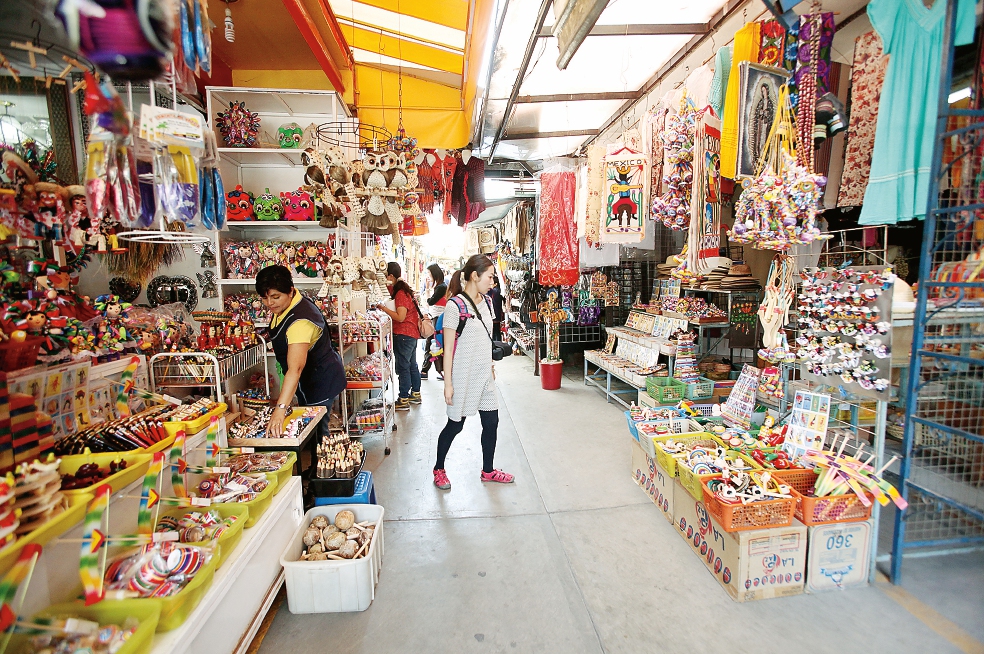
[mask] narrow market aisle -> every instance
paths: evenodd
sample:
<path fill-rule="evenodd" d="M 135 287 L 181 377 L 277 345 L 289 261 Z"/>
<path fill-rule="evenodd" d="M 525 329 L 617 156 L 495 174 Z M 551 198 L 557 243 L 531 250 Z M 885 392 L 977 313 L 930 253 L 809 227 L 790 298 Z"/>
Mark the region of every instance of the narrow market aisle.
<path fill-rule="evenodd" d="M 423 382 L 424 405 L 399 416 L 400 430 L 392 437 L 393 455 L 383 458 L 381 441 L 371 443 L 367 464 L 374 472 L 378 500 L 386 509 L 386 548 L 374 603 L 363 613 L 291 615 L 285 601 L 261 644 L 260 652 L 328 650 L 339 653 L 434 652 L 681 652 L 725 650 L 732 652 L 937 652 L 980 651 L 981 629 L 972 618 L 984 611 L 981 583 L 947 607 L 920 593 L 921 585 L 906 586 L 928 612 L 909 602 L 878 587 L 741 604 L 734 603 L 630 477 L 630 443 L 621 411 L 567 375 L 559 392 L 542 392 L 527 357 L 510 357 L 496 365 L 502 407 L 496 465 L 516 475 L 515 485 L 483 485 L 478 478 L 481 461 L 478 417 L 468 420 L 446 463 L 453 489 L 441 493 L 430 482 L 437 436 L 445 420 L 441 382 L 434 378 Z M 973 557 L 964 573 L 937 570 L 936 585 L 982 575 L 982 558 Z M 933 582 L 917 573 L 920 563 L 906 564 L 914 581 Z M 957 625 L 950 625 L 931 608 L 946 614 Z"/>

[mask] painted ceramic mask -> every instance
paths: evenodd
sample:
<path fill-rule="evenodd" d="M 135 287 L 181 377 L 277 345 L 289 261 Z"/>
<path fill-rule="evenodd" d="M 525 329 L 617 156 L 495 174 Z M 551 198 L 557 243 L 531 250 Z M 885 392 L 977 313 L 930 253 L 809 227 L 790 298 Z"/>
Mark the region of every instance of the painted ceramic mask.
<path fill-rule="evenodd" d="M 280 220 L 284 213 L 284 206 L 280 199 L 272 194 L 268 187 L 264 193 L 257 197 L 254 201 L 254 209 L 257 219 L 262 220 Z"/>
<path fill-rule="evenodd" d="M 296 149 L 300 147 L 303 134 L 303 130 L 296 122 L 292 122 L 281 125 L 277 130 L 279 143 L 281 148 L 292 149 Z"/>
<path fill-rule="evenodd" d="M 310 221 L 314 220 L 315 208 L 309 193 L 299 189 L 288 193 L 281 193 L 280 195 L 283 202 L 284 218 L 289 221 Z"/>
<path fill-rule="evenodd" d="M 255 220 L 256 216 L 254 212 L 253 201 L 250 195 L 243 190 L 242 187 L 237 185 L 234 190 L 227 193 L 227 216 L 229 221 L 248 221 Z"/>

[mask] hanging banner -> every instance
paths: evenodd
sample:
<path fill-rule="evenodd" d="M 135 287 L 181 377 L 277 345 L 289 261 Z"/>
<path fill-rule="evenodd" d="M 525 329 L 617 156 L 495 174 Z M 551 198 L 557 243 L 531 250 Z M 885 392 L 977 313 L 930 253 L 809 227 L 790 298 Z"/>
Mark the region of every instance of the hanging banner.
<path fill-rule="evenodd" d="M 691 203 L 691 212 L 690 243 L 699 260 L 719 256 L 720 240 L 721 197 L 720 184 L 720 155 L 721 121 L 708 109 L 699 114 L 696 126 L 694 144 L 694 184 Z"/>
<path fill-rule="evenodd" d="M 645 233 L 645 188 L 648 183 L 648 161 L 642 152 L 627 147 L 623 147 L 605 158 L 605 187 L 602 194 L 603 203 L 601 241 L 613 243 L 637 243 L 643 240 Z"/>
<path fill-rule="evenodd" d="M 540 234 L 539 269 L 538 280 L 541 285 L 548 286 L 573 285 L 579 281 L 578 249 L 574 213 L 576 186 L 576 176 L 574 172 L 541 173 L 540 178 L 541 191 L 539 203 Z"/>

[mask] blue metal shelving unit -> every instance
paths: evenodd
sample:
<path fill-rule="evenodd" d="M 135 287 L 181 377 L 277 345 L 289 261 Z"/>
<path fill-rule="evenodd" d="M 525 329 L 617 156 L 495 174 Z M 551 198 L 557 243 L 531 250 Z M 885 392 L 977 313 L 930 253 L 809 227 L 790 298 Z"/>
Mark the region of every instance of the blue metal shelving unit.
<path fill-rule="evenodd" d="M 904 454 L 900 467 L 901 488 L 910 508 L 896 513 L 891 562 L 891 581 L 900 584 L 904 554 L 915 549 L 943 554 L 984 545 L 984 167 L 984 110 L 950 109 L 948 98 L 953 84 L 954 42 L 957 0 L 948 0 L 947 7 L 938 119 L 928 209 L 924 227 L 910 371 L 907 379 Z M 983 89 L 974 88 L 976 98 Z"/>

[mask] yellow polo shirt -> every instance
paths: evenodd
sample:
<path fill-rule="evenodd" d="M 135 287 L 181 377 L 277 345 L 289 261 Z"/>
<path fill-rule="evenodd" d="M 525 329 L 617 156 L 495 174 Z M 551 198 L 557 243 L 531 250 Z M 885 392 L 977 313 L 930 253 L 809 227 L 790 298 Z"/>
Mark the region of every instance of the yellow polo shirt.
<path fill-rule="evenodd" d="M 303 319 L 296 319 L 287 330 L 287 338 L 288 344 L 303 343 L 307 343 L 312 347 L 321 336 L 322 330 L 309 320 Z M 275 328 L 291 310 L 298 305 L 302 298 L 301 293 L 295 289 L 295 295 L 288 307 L 280 314 L 275 315 L 271 320 L 270 329 Z"/>

